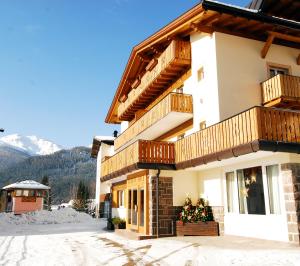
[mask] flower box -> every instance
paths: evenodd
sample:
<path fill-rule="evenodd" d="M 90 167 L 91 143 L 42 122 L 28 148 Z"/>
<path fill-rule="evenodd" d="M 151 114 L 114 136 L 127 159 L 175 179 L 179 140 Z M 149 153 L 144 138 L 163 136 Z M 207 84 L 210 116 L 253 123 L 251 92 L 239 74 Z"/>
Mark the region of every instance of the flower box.
<path fill-rule="evenodd" d="M 177 236 L 218 236 L 219 234 L 219 227 L 217 222 L 213 221 L 202 222 L 202 221 L 197 222 L 193 223 L 184 223 L 181 221 L 176 221 L 176 230 Z"/>

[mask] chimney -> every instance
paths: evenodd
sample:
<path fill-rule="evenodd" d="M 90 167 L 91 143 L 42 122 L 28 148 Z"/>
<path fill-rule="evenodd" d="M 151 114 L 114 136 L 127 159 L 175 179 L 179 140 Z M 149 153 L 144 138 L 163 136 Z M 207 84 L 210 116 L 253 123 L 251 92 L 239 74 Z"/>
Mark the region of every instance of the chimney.
<path fill-rule="evenodd" d="M 117 138 L 118 134 L 118 131 L 116 130 L 114 130 L 113 135 L 113 137 Z"/>

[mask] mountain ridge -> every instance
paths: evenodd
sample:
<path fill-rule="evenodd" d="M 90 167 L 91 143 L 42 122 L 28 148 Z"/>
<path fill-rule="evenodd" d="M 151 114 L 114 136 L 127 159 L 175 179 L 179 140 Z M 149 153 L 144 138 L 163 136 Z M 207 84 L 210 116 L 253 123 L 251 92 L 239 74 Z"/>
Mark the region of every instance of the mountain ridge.
<path fill-rule="evenodd" d="M 38 155 L 45 155 L 52 154 L 57 151 L 58 151 L 64 148 L 63 147 L 51 141 L 41 138 L 38 137 L 34 135 L 28 136 L 24 136 L 20 134 L 10 134 L 0 138 L 0 146 L 8 146 L 27 153 L 31 156 Z"/>

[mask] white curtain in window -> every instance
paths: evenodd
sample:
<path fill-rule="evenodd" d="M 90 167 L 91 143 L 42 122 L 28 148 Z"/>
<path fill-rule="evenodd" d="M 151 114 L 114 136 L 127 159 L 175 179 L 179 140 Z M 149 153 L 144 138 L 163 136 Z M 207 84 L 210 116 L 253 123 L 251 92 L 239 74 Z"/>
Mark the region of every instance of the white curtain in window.
<path fill-rule="evenodd" d="M 279 214 L 281 213 L 280 204 L 279 185 L 279 166 L 277 165 L 266 166 L 267 177 L 268 187 L 269 197 L 270 213 L 273 214 Z"/>
<path fill-rule="evenodd" d="M 234 191 L 234 172 L 229 172 L 227 173 L 226 174 L 226 179 L 227 197 L 227 208 L 228 212 L 234 212 L 234 203 L 233 199 Z"/>
<path fill-rule="evenodd" d="M 237 170 L 238 185 L 239 191 L 239 209 L 241 214 L 243 214 L 248 213 L 247 206 L 247 191 L 245 185 L 244 177 L 244 173 L 243 170 Z"/>

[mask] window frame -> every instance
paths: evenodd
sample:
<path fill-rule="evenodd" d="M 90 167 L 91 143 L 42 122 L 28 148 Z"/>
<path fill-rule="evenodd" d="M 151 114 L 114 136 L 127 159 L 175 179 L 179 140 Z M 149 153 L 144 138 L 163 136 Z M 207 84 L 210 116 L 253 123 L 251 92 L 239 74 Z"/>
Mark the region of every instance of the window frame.
<path fill-rule="evenodd" d="M 243 163 L 238 166 L 236 164 L 234 167 L 228 166 L 230 167 L 224 167 L 223 176 L 223 187 L 224 211 L 226 215 L 244 215 L 267 216 L 286 216 L 286 211 L 284 199 L 283 183 L 282 178 L 281 165 L 282 163 L 277 160 L 269 160 L 260 164 L 256 163 Z M 237 170 L 242 169 L 257 167 L 258 166 L 262 167 L 262 177 L 264 194 L 265 206 L 265 210 L 266 214 L 262 215 L 254 214 L 249 214 L 247 213 L 243 214 L 239 212 L 239 200 L 238 189 Z M 279 214 L 274 214 L 270 213 L 270 202 L 267 175 L 266 166 L 278 165 L 279 171 L 278 176 L 278 180 L 280 204 L 280 210 L 281 210 Z M 226 175 L 226 173 L 230 172 L 234 172 L 234 194 L 233 198 L 234 202 L 234 212 L 228 212 L 227 199 Z"/>
<path fill-rule="evenodd" d="M 284 69 L 288 70 L 288 74 L 286 75 L 292 75 L 292 69 L 290 65 L 287 65 L 270 62 L 267 62 L 267 76 L 268 78 L 272 78 L 270 71 L 273 68 L 277 69 L 281 69 L 285 70 Z"/>

